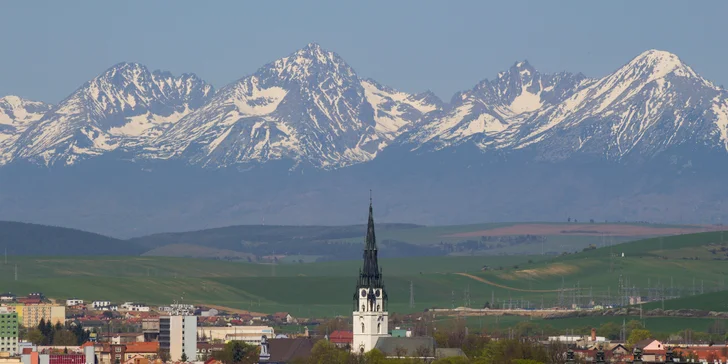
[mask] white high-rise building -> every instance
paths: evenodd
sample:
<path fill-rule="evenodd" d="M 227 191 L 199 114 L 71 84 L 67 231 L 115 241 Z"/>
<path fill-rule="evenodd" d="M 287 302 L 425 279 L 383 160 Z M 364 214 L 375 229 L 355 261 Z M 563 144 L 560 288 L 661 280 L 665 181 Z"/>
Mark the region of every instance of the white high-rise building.
<path fill-rule="evenodd" d="M 197 316 L 160 316 L 159 335 L 160 349 L 169 352 L 170 360 L 175 361 L 180 361 L 184 353 L 188 361 L 195 361 L 197 352 Z"/>
<path fill-rule="evenodd" d="M 388 337 L 388 313 L 386 309 L 388 297 L 383 282 L 381 270 L 378 265 L 378 256 L 375 236 L 372 205 L 370 200 L 368 225 L 365 248 L 363 256 L 364 260 L 363 267 L 360 271 L 359 277 L 353 299 L 355 305 L 353 315 L 353 335 L 352 352 L 359 353 L 365 353 L 373 349 L 380 337 Z"/>

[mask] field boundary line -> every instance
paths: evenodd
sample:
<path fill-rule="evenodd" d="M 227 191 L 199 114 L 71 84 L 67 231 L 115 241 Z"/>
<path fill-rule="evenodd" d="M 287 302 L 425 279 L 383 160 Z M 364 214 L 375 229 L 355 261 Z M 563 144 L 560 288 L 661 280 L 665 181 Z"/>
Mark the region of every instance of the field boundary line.
<path fill-rule="evenodd" d="M 544 293 L 557 293 L 561 291 L 568 291 L 572 290 L 571 288 L 567 289 L 559 290 L 540 290 L 524 289 L 506 286 L 501 284 L 496 283 L 474 275 L 466 273 L 453 273 L 455 274 L 470 278 L 483 283 L 497 287 L 515 291 L 523 292 Z"/>

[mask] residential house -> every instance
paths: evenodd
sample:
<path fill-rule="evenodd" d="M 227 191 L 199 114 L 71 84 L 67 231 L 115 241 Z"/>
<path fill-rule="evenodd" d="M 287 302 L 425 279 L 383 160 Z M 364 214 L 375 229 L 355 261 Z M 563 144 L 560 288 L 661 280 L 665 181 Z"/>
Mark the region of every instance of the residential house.
<path fill-rule="evenodd" d="M 644 362 L 651 362 L 664 361 L 666 350 L 663 344 L 659 341 L 655 339 L 646 339 L 635 343 L 634 348 L 642 350 L 642 357 Z"/>
<path fill-rule="evenodd" d="M 101 306 L 95 309 L 99 311 L 117 312 L 119 310 L 119 306 L 115 304 L 111 304 L 107 306 Z"/>
<path fill-rule="evenodd" d="M 16 295 L 12 294 L 14 293 L 7 292 L 5 293 L 0 294 L 0 302 L 12 302 L 16 300 Z"/>
<path fill-rule="evenodd" d="M 111 306 L 111 302 L 109 301 L 93 301 L 91 305 L 93 309 L 97 310 L 101 310 L 101 308 Z"/>
<path fill-rule="evenodd" d="M 708 363 L 728 363 L 728 345 L 713 345 L 711 346 L 693 346 L 682 348 L 673 348 L 674 356 L 680 356 L 686 359 L 691 359 L 697 362 Z"/>
<path fill-rule="evenodd" d="M 114 344 L 127 344 L 131 343 L 144 341 L 144 334 L 140 332 L 138 333 L 112 333 L 104 332 L 99 334 L 98 339 L 103 342 L 108 342 Z"/>
<path fill-rule="evenodd" d="M 80 299 L 75 298 L 71 298 L 66 300 L 66 306 L 70 307 L 73 306 L 83 305 L 84 301 Z"/>
<path fill-rule="evenodd" d="M 130 358 L 123 362 L 123 364 L 149 364 L 153 363 L 153 360 L 140 355 L 137 355 Z"/>
<path fill-rule="evenodd" d="M 329 341 L 335 345 L 340 348 L 345 348 L 350 349 L 353 341 L 353 332 L 351 331 L 335 330 L 337 331 L 332 332 L 329 337 Z"/>
<path fill-rule="evenodd" d="M 201 311 L 200 314 L 200 316 L 205 317 L 214 317 L 218 315 L 219 313 L 220 312 L 216 309 L 212 308 L 210 309 L 205 311 Z"/>
<path fill-rule="evenodd" d="M 150 307 L 142 303 L 127 302 L 123 304 L 122 304 L 120 308 L 124 311 L 150 312 Z"/>
<path fill-rule="evenodd" d="M 212 357 L 213 353 L 217 351 L 223 351 L 225 348 L 225 344 L 214 344 L 203 342 L 198 342 L 197 346 L 197 350 L 196 357 L 197 361 L 205 361 Z"/>
<path fill-rule="evenodd" d="M 295 318 L 288 313 L 286 312 L 278 312 L 273 315 L 272 314 L 273 318 L 276 322 L 287 323 L 295 323 Z"/>
<path fill-rule="evenodd" d="M 150 360 L 154 360 L 158 354 L 159 348 L 159 342 L 131 342 L 126 344 L 125 352 L 124 357 L 125 362 L 133 358 L 137 358 L 141 357 Z"/>
<path fill-rule="evenodd" d="M 124 362 L 126 348 L 126 344 L 104 344 L 99 356 L 99 364 L 115 364 Z"/>

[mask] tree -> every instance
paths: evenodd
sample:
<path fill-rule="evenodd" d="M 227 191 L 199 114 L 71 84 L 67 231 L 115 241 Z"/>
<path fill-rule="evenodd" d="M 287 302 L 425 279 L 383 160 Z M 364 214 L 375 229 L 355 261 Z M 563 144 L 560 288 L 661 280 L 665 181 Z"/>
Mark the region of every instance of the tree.
<path fill-rule="evenodd" d="M 67 330 L 58 330 L 60 331 L 55 331 L 52 342 L 53 345 L 58 346 L 75 346 L 77 343 L 77 339 L 75 335 L 71 331 Z"/>
<path fill-rule="evenodd" d="M 35 345 L 41 345 L 45 339 L 45 338 L 41 331 L 37 328 L 34 328 L 28 331 L 27 340 L 31 342 Z"/>
<path fill-rule="evenodd" d="M 349 352 L 338 348 L 333 344 L 326 340 L 320 340 L 315 344 L 311 351 L 311 355 L 308 359 L 308 363 L 323 364 L 345 364 L 349 362 L 350 353 Z"/>
<path fill-rule="evenodd" d="M 219 360 L 226 364 L 252 364 L 257 363 L 259 358 L 258 347 L 247 344 L 241 341 L 231 341 L 226 343 L 224 349 L 220 351 L 215 351 L 212 356 L 217 360 Z"/>
<path fill-rule="evenodd" d="M 631 347 L 632 347 L 637 343 L 640 341 L 651 338 L 652 336 L 651 332 L 649 330 L 643 329 L 635 329 L 631 331 L 627 340 L 627 345 Z"/>
<path fill-rule="evenodd" d="M 169 361 L 170 359 L 170 355 L 168 351 L 161 348 L 159 348 L 157 354 L 157 358 L 161 360 L 161 361 L 165 363 Z"/>
<path fill-rule="evenodd" d="M 333 318 L 335 319 L 328 320 L 321 324 L 317 326 L 316 331 L 318 335 L 323 336 L 328 334 L 329 336 L 333 332 L 339 330 L 350 330 L 350 322 L 341 318 Z"/>
<path fill-rule="evenodd" d="M 188 363 L 188 358 L 185 352 L 183 352 L 180 359 L 181 361 L 186 363 L 187 361 Z"/>
<path fill-rule="evenodd" d="M 621 332 L 621 325 L 614 322 L 608 322 L 601 325 L 597 331 L 603 335 L 607 338 L 611 340 L 616 340 L 620 338 Z"/>

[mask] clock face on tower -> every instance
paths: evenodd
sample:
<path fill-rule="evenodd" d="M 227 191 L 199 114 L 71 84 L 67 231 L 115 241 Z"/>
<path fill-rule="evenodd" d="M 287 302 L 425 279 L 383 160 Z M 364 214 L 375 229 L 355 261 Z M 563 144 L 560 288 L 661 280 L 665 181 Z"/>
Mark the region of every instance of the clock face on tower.
<path fill-rule="evenodd" d="M 362 290 L 361 292 L 361 296 L 364 297 L 366 297 L 367 293 L 366 290 Z"/>

